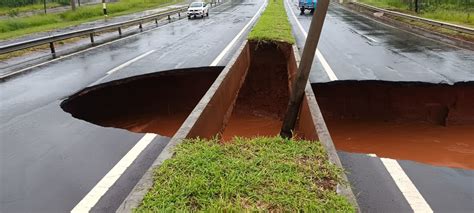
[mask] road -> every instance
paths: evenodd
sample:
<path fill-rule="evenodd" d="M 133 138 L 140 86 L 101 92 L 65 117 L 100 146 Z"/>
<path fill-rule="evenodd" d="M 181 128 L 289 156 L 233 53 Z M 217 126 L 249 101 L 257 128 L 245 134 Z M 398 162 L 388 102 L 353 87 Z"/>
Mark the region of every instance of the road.
<path fill-rule="evenodd" d="M 115 41 L 36 68 L 32 71 L 0 83 L 0 192 L 0 212 L 63 212 L 72 210 L 120 160 L 131 150 L 144 135 L 120 129 L 101 127 L 73 118 L 59 107 L 60 101 L 86 86 L 141 74 L 178 68 L 209 66 L 224 50 L 228 51 L 216 65 L 225 65 L 248 31 L 244 29 L 263 4 L 263 0 L 242 0 L 220 6 L 211 11 L 210 18 L 177 21 L 146 32 Z M 310 81 L 313 83 L 352 79 L 361 80 L 421 81 L 437 83 L 451 83 L 474 80 L 474 54 L 469 51 L 446 45 L 386 26 L 331 4 L 319 47 L 320 53 L 314 63 Z M 432 209 L 439 212 L 456 211 L 473 211 L 474 183 L 474 171 L 430 166 L 409 161 L 395 160 L 405 172 Z M 349 153 L 340 151 L 339 154 L 363 211 L 377 212 L 384 210 L 399 212 L 410 211 L 409 203 L 391 177 L 384 164 L 388 160 L 369 155 Z M 166 144 L 169 138 L 157 136 L 151 142 L 104 196 L 93 206 L 92 211 L 114 211 L 143 173 Z M 298 47 L 303 48 L 305 35 L 300 27 L 307 31 L 311 19 L 307 16 L 296 16 L 298 22 L 288 10 Z M 243 36 L 236 39 L 235 45 L 227 47 L 241 31 Z M 295 7 L 289 6 L 293 11 L 297 12 Z"/>
<path fill-rule="evenodd" d="M 2 100 L 0 110 L 0 192 L 0 212 L 61 212 L 70 211 L 144 135 L 113 128 L 104 128 L 73 118 L 59 107 L 61 100 L 88 85 L 144 73 L 177 68 L 209 66 L 251 19 L 262 5 L 263 1 L 235 1 L 220 6 L 211 11 L 210 18 L 178 21 L 139 35 L 133 36 L 69 57 L 61 59 L 37 68 L 27 74 L 16 77 L 0 84 L 0 99 Z M 119 200 L 125 197 L 143 173 L 167 142 L 168 138 L 158 136 L 146 148 L 139 157 L 104 197 L 98 203 L 93 210 L 113 210 L 120 204 Z M 153 50 L 155 52 L 108 76 L 107 72 L 142 54 Z M 235 52 L 245 35 L 236 41 L 236 45 L 229 49 L 229 53 Z M 232 54 L 226 54 L 218 65 L 226 64 Z"/>
<path fill-rule="evenodd" d="M 440 83 L 453 84 L 459 82 L 474 81 L 474 52 L 451 46 L 418 36 L 414 34 L 388 26 L 350 11 L 336 4 L 330 4 L 318 47 L 320 54 L 314 59 L 310 77 L 311 83 L 322 83 L 337 80 L 370 80 L 416 82 Z M 362 212 L 410 212 L 417 207 L 410 206 L 408 195 L 418 195 L 427 206 L 426 207 L 436 212 L 474 212 L 474 171 L 471 170 L 432 166 L 411 161 L 379 158 L 373 155 L 350 153 L 339 150 L 338 152 L 360 206 Z M 291 0 L 287 0 L 286 8 L 297 42 L 297 46 L 302 50 L 309 27 L 311 19 L 309 15 L 300 15 L 295 2 Z M 398 172 L 406 175 L 412 183 L 401 185 L 393 179 L 397 177 L 389 167 L 393 163 L 398 164 Z M 413 191 L 403 189 L 406 185 L 416 187 Z M 428 210 L 422 206 L 420 210 Z"/>

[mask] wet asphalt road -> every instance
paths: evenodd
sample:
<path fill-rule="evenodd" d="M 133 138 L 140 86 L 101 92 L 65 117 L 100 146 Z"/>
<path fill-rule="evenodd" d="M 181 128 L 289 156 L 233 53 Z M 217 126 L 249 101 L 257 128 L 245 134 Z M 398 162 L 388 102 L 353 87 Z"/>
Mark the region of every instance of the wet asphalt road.
<path fill-rule="evenodd" d="M 474 51 L 462 49 L 412 34 L 389 26 L 354 13 L 336 4 L 331 4 L 326 18 L 318 47 L 339 80 L 374 80 L 397 81 L 414 81 L 451 84 L 464 81 L 474 81 Z M 310 78 L 311 83 L 329 81 L 328 76 L 316 59 Z M 293 0 L 290 0 L 293 10 L 304 29 L 308 31 L 311 18 L 308 14 L 300 17 Z M 293 26 L 293 32 L 296 36 L 298 47 L 302 48 L 304 44 L 304 36 L 298 28 L 292 17 L 292 13 L 288 13 Z"/>
<path fill-rule="evenodd" d="M 0 83 L 0 172 L 0 212 L 63 212 L 70 211 L 95 185 L 135 144 L 143 135 L 119 129 L 101 127 L 73 118 L 59 107 L 61 100 L 81 89 L 91 84 L 145 73 L 178 68 L 208 66 L 256 13 L 262 4 L 262 0 L 234 1 L 220 6 L 212 10 L 209 18 L 177 21 L 146 33 L 121 40 L 114 43 L 45 65 L 25 74 Z M 112 189 L 99 202 L 93 210 L 100 211 L 113 211 L 128 193 L 149 165 L 154 160 L 169 138 L 157 137 L 142 153 Z M 150 50 L 156 51 L 123 69 L 108 75 L 108 71 Z M 226 64 L 232 54 L 243 40 L 239 40 L 219 64 Z"/>
<path fill-rule="evenodd" d="M 71 210 L 90 190 L 132 147 L 143 135 L 119 129 L 101 127 L 73 118 L 59 108 L 61 100 L 88 85 L 145 73 L 176 68 L 208 66 L 250 19 L 262 4 L 263 0 L 252 0 L 237 4 L 223 5 L 212 10 L 210 18 L 178 21 L 140 35 L 127 38 L 99 48 L 37 68 L 32 72 L 0 83 L 0 194 L 0 212 L 62 212 Z M 331 4 L 320 45 L 320 50 L 339 79 L 373 79 L 399 81 L 452 82 L 474 80 L 474 53 L 426 39 L 377 23 Z M 457 210 L 461 211 L 474 209 L 471 202 L 474 192 L 473 172 L 439 167 L 433 167 L 406 161 L 399 162 L 434 210 Z M 374 158 L 363 155 L 340 152 L 342 162 L 350 172 L 349 176 L 363 210 L 374 212 L 390 209 L 403 211 L 407 210 L 407 203 Z M 158 137 L 144 151 L 133 165 L 93 210 L 98 211 L 113 211 L 138 179 L 167 142 L 168 138 Z M 324 82 L 330 81 L 322 66 L 316 60 L 311 75 L 311 82 Z M 108 71 L 150 50 L 155 52 L 120 70 L 107 76 Z M 303 46 L 304 39 L 292 20 L 299 48 Z M 310 18 L 306 16 L 298 16 L 304 29 L 308 29 Z M 225 65 L 238 45 L 236 45 L 219 65 Z"/>
<path fill-rule="evenodd" d="M 474 52 L 451 46 L 418 36 L 386 25 L 352 12 L 336 4 L 330 4 L 320 41 L 318 48 L 336 76 L 338 80 L 373 80 L 396 81 L 415 81 L 452 84 L 457 82 L 474 81 Z M 410 179 L 426 201 L 435 212 L 474 212 L 474 170 L 455 169 L 444 167 L 437 167 L 410 161 L 397 160 L 400 166 Z M 362 212 L 412 212 L 411 208 L 379 158 L 361 154 L 349 153 L 340 151 L 339 155 L 345 168 Z M 318 83 L 331 81 L 319 60 L 314 59 L 310 79 L 311 83 Z M 301 52 L 304 45 L 304 35 L 299 29 L 293 17 L 291 12 L 287 11 L 293 26 L 293 32 L 297 40 L 297 45 Z M 293 0 L 288 0 L 297 18 L 304 30 L 308 32 L 311 19 L 309 15 L 300 16 Z"/>

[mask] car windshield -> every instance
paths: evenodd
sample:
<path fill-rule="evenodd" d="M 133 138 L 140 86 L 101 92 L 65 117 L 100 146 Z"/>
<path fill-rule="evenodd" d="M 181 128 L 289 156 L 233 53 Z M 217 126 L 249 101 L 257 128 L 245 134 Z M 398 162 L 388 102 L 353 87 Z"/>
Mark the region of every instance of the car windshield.
<path fill-rule="evenodd" d="M 200 2 L 193 2 L 195 3 L 191 3 L 190 7 L 201 7 L 202 5 L 202 3 Z"/>

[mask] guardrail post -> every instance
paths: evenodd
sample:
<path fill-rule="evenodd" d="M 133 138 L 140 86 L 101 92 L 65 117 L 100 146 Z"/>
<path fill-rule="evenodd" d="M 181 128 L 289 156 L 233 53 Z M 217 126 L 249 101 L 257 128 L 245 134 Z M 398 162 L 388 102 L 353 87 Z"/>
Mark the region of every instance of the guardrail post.
<path fill-rule="evenodd" d="M 119 36 L 122 36 L 122 32 L 121 27 L 118 27 Z"/>
<path fill-rule="evenodd" d="M 55 43 L 51 42 L 49 44 L 52 56 L 54 57 L 52 58 L 56 58 L 56 56 L 54 44 Z"/>
<path fill-rule="evenodd" d="M 171 19 L 169 14 L 168 17 L 168 21 L 171 22 Z"/>
<path fill-rule="evenodd" d="M 94 34 L 92 33 L 90 33 L 90 37 L 91 43 L 94 43 Z"/>
<path fill-rule="evenodd" d="M 144 32 L 143 31 L 142 23 L 140 21 L 139 26 L 140 32 Z"/>

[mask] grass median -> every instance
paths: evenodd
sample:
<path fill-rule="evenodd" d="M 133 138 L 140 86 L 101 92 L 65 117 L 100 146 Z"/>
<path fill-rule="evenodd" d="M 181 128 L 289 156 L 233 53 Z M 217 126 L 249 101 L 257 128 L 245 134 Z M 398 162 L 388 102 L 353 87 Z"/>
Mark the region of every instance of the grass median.
<path fill-rule="evenodd" d="M 134 212 L 252 212 L 256 211 L 283 212 L 355 212 L 354 208 L 345 197 L 336 193 L 337 184 L 345 184 L 343 180 L 343 169 L 331 163 L 325 150 L 320 142 L 291 139 L 284 139 L 276 135 L 275 137 L 255 137 L 249 138 L 235 137 L 230 141 L 223 142 L 218 138 L 209 140 L 201 139 L 185 139 L 174 149 L 175 155 L 154 170 L 154 184 Z M 294 40 L 282 0 L 272 0 L 248 37 L 252 42 L 259 42 L 263 45 L 274 43 L 281 45 L 293 44 Z"/>
<path fill-rule="evenodd" d="M 252 41 L 279 42 L 285 42 L 290 44 L 294 44 L 295 40 L 291 32 L 291 26 L 288 20 L 287 14 L 286 14 L 283 0 L 271 0 L 257 23 L 250 33 L 248 39 Z"/>
<path fill-rule="evenodd" d="M 236 138 L 230 143 L 221 144 L 216 140 L 204 140 L 198 139 L 186 140 L 175 149 L 176 153 L 174 157 L 166 161 L 155 171 L 153 188 L 146 195 L 140 206 L 134 212 L 154 212 L 171 211 L 186 212 L 203 211 L 207 212 L 273 211 L 278 212 L 297 211 L 320 212 L 354 212 L 355 210 L 345 198 L 335 193 L 335 188 L 338 183 L 342 183 L 342 170 L 329 162 L 325 151 L 320 143 L 307 141 L 288 140 L 277 137 L 270 138 L 258 137 L 252 139 Z"/>
<path fill-rule="evenodd" d="M 76 9 L 75 11 L 68 11 L 59 13 L 35 15 L 27 17 L 9 18 L 0 20 L 0 40 L 9 39 L 22 36 L 33 33 L 46 31 L 75 25 L 104 18 L 102 9 L 102 5 L 87 5 Z M 122 0 L 118 2 L 106 4 L 109 17 L 113 17 L 151 9 L 165 6 L 181 2 L 183 0 L 149 0 L 145 1 L 141 0 Z"/>

